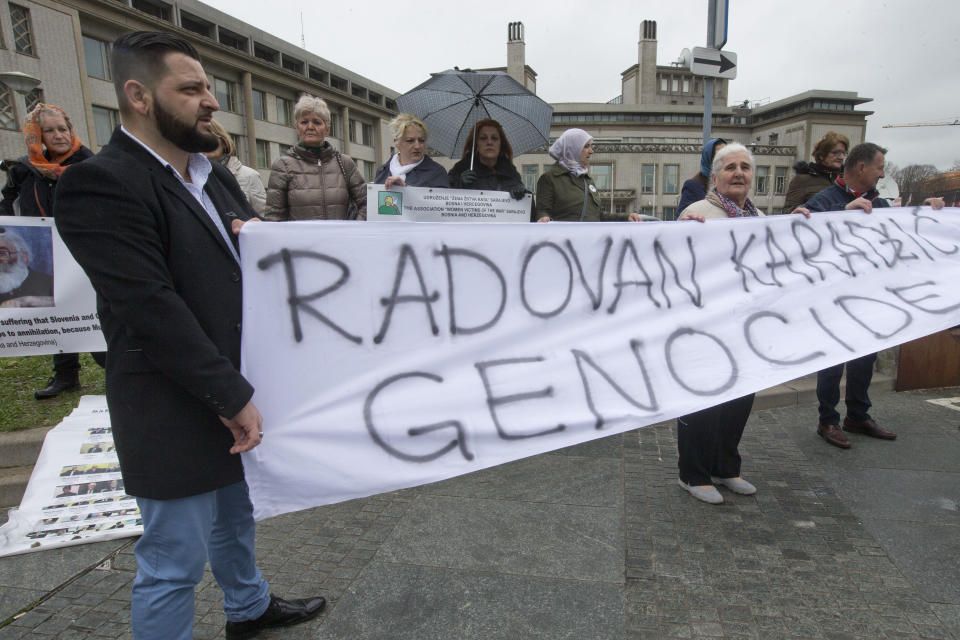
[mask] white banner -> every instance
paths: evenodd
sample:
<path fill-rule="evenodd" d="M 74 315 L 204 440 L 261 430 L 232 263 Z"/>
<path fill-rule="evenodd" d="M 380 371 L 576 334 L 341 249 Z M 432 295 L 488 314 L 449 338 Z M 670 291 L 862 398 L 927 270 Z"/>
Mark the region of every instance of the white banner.
<path fill-rule="evenodd" d="M 367 221 L 374 221 L 461 222 L 529 222 L 532 205 L 532 196 L 528 194 L 516 201 L 508 192 L 414 187 L 402 187 L 387 189 L 381 184 L 367 184 Z"/>
<path fill-rule="evenodd" d="M 315 222 L 247 225 L 241 235 L 244 278 L 243 366 L 256 389 L 254 400 L 264 417 L 264 443 L 244 458 L 257 518 L 430 482 L 669 419 L 796 378 L 960 323 L 960 211 L 880 209 L 871 214 L 838 213 L 676 223 L 412 224 L 401 227 L 380 223 Z"/>
<path fill-rule="evenodd" d="M 62 241 L 51 218 L 0 216 L 0 252 L 5 254 L 0 259 L 0 357 L 104 351 L 106 347 L 96 311 L 96 296 L 91 284 Z"/>
<path fill-rule="evenodd" d="M 135 499 L 125 493 L 117 456 L 114 447 L 109 414 L 104 396 L 83 396 L 77 408 L 58 425 L 48 432 L 19 508 L 9 510 L 9 520 L 0 529 L 0 556 L 137 535 L 142 534 L 142 523 Z"/>

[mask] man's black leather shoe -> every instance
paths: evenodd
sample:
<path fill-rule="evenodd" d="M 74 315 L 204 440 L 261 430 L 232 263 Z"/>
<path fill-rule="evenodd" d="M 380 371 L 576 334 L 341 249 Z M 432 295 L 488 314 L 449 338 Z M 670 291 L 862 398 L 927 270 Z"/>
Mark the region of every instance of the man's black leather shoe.
<path fill-rule="evenodd" d="M 227 621 L 225 627 L 226 640 L 245 640 L 256 637 L 262 629 L 274 627 L 285 627 L 307 621 L 317 616 L 325 608 L 326 600 L 321 596 L 310 598 L 286 600 L 271 594 L 270 604 L 265 612 L 258 619 L 239 622 Z"/>
<path fill-rule="evenodd" d="M 63 392 L 76 390 L 80 387 L 78 374 L 71 376 L 55 376 L 50 379 L 47 386 L 43 389 L 35 391 L 35 399 L 40 400 L 54 398 Z"/>

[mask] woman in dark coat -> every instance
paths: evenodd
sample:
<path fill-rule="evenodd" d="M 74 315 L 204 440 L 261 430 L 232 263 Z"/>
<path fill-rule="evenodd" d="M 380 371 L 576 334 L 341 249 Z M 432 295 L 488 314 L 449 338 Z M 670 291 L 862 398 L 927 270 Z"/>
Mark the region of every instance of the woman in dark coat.
<path fill-rule="evenodd" d="M 713 160 L 719 150 L 727 144 L 723 138 L 715 138 L 710 140 L 704 145 L 701 153 L 700 170 L 694 177 L 685 181 L 682 187 L 677 209 L 677 215 L 681 214 L 685 208 L 694 202 L 702 201 L 706 196 Z"/>
<path fill-rule="evenodd" d="M 28 153 L 7 169 L 9 178 L 2 190 L 2 200 L 0 204 L 0 215 L 15 215 L 14 202 L 18 205 L 20 216 L 52 217 L 54 194 L 59 176 L 71 165 L 91 157 L 93 153 L 85 147 L 75 133 L 69 118 L 63 110 L 53 105 L 38 104 L 28 115 L 24 124 L 24 138 Z M 63 392 L 79 389 L 79 355 L 74 352 L 53 355 L 54 374 L 45 388 L 34 392 L 37 400 L 52 398 Z M 105 353 L 94 353 L 94 358 L 102 367 L 105 360 Z"/>
<path fill-rule="evenodd" d="M 374 179 L 374 184 L 384 184 L 387 189 L 406 186 L 448 188 L 447 172 L 443 167 L 426 155 L 426 150 L 428 133 L 426 125 L 417 117 L 408 113 L 401 113 L 389 123 L 394 133 L 394 145 L 397 151 L 390 160 L 379 168 Z"/>
<path fill-rule="evenodd" d="M 526 192 L 521 176 L 513 164 L 513 151 L 500 124 L 492 119 L 483 119 L 476 123 L 466 141 L 462 157 L 449 172 L 449 186 L 453 188 L 509 192 L 513 198 L 519 200 L 523 198 Z"/>
<path fill-rule="evenodd" d="M 814 146 L 812 163 L 798 162 L 793 167 L 797 173 L 788 185 L 783 210 L 790 213 L 797 207 L 804 204 L 815 194 L 831 186 L 842 173 L 843 166 L 849 147 L 849 139 L 842 134 L 830 131 Z"/>

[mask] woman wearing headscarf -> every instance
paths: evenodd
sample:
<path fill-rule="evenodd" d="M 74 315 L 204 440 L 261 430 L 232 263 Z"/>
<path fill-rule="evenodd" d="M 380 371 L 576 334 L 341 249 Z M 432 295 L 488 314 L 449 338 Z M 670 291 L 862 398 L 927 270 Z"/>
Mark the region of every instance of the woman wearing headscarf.
<path fill-rule="evenodd" d="M 842 175 L 843 165 L 849 150 L 849 139 L 842 134 L 829 130 L 813 149 L 813 162 L 809 163 L 801 161 L 796 163 L 793 168 L 796 173 L 788 185 L 783 211 L 791 212 L 797 207 L 804 204 L 813 196 L 832 185 L 837 178 Z"/>
<path fill-rule="evenodd" d="M 723 503 L 723 498 L 714 485 L 724 486 L 738 494 L 753 495 L 757 488 L 740 476 L 741 460 L 738 447 L 753 404 L 754 394 L 748 395 L 678 418 L 677 431 L 679 485 L 697 499 L 712 504 Z M 752 153 L 742 145 L 733 142 L 716 153 L 711 168 L 711 178 L 714 187 L 706 198 L 687 207 L 677 220 L 695 220 L 722 219 L 763 215 L 748 198 L 752 182 L 755 163 Z M 726 232 L 721 227 L 717 232 Z"/>
<path fill-rule="evenodd" d="M 0 212 L 4 215 L 15 215 L 14 201 L 23 216 L 47 217 L 53 214 L 54 192 L 59 178 L 69 166 L 91 157 L 93 153 L 85 147 L 75 133 L 70 119 L 62 109 L 53 105 L 39 104 L 27 116 L 23 127 L 24 139 L 28 153 L 8 168 L 8 181 L 1 191 Z M 63 392 L 77 390 L 80 385 L 79 378 L 80 362 L 78 353 L 53 354 L 54 376 L 50 379 L 46 387 L 35 392 L 35 398 L 39 400 L 53 398 Z M 93 353 L 93 357 L 102 367 L 105 361 L 105 353 Z"/>
<path fill-rule="evenodd" d="M 462 157 L 448 173 L 449 187 L 463 189 L 501 191 L 508 191 L 513 198 L 519 200 L 523 198 L 526 192 L 521 176 L 513 164 L 513 151 L 501 126 L 497 121 L 489 118 L 477 122 L 466 139 Z"/>
<path fill-rule="evenodd" d="M 319 219 L 323 220 L 366 219 L 366 186 L 365 181 L 352 158 L 335 150 L 326 138 L 330 131 L 330 112 L 325 100 L 304 94 L 294 106 L 294 119 L 299 141 L 272 165 L 267 190 L 267 197 L 264 218 L 273 221 Z M 352 204 L 357 212 L 354 216 Z"/>
<path fill-rule="evenodd" d="M 708 141 L 702 148 L 700 163 L 700 170 L 694 177 L 687 180 L 683 184 L 677 210 L 678 216 L 691 204 L 705 198 L 709 182 L 712 163 L 716 154 L 727 144 L 723 138 L 715 138 Z"/>
<path fill-rule="evenodd" d="M 535 207 L 532 218 L 538 222 L 564 221 L 641 220 L 637 214 L 621 215 L 610 215 L 603 212 L 598 190 L 588 172 L 591 157 L 594 153 L 592 136 L 582 129 L 573 128 L 564 131 L 549 149 L 549 155 L 555 159 L 556 163 L 538 179 Z"/>
<path fill-rule="evenodd" d="M 428 133 L 426 125 L 417 117 L 408 113 L 401 113 L 389 123 L 394 134 L 394 145 L 397 150 L 390 160 L 379 168 L 374 179 L 374 184 L 385 184 L 386 189 L 407 186 L 445 188 L 449 186 L 446 171 L 443 167 L 426 155 L 426 150 Z"/>
<path fill-rule="evenodd" d="M 203 154 L 212 162 L 219 162 L 229 170 L 237 180 L 248 201 L 258 215 L 263 215 L 266 201 L 266 192 L 260 174 L 254 169 L 242 164 L 236 154 L 235 146 L 230 135 L 220 123 L 214 120 L 211 124 L 211 131 L 219 140 L 219 148 Z"/>

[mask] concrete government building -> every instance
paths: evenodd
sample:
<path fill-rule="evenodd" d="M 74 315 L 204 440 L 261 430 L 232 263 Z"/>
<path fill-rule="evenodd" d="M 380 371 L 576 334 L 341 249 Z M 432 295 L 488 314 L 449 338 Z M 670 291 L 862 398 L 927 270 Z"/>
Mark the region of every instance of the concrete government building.
<path fill-rule="evenodd" d="M 0 82 L 0 159 L 16 159 L 25 153 L 20 131 L 26 110 L 40 100 L 65 108 L 83 142 L 96 152 L 105 143 L 119 119 L 107 54 L 110 41 L 131 30 L 169 30 L 188 38 L 196 47 L 222 110 L 215 116 L 234 137 L 240 159 L 268 177 L 270 164 L 297 140 L 292 120 L 292 106 L 303 92 L 325 98 L 332 110 L 331 143 L 354 158 L 368 180 L 392 152 L 392 135 L 386 123 L 395 115 L 397 92 L 194 0 L 15 0 L 0 8 L 0 72 L 21 71 L 41 80 L 40 86 L 24 95 Z M 657 65 L 656 21 L 642 22 L 636 62 L 621 73 L 621 94 L 607 103 L 555 103 L 550 137 L 554 138 L 571 126 L 585 129 L 597 138 L 591 169 L 607 208 L 619 212 L 638 211 L 667 219 L 674 218 L 682 182 L 698 172 L 702 130 L 704 82 L 682 67 Z M 840 131 L 855 144 L 864 141 L 867 112 L 856 108 L 869 101 L 854 92 L 811 90 L 765 105 L 727 106 L 728 80 L 714 81 L 713 135 L 751 146 L 758 161 L 752 199 L 764 212 L 779 212 L 795 160 L 809 160 L 813 145 L 829 130 Z M 517 22 L 508 24 L 507 67 L 498 67 L 536 93 L 536 72 L 526 65 L 523 25 Z M 552 161 L 543 149 L 514 158 L 530 190 Z M 453 56 L 434 71 L 459 63 Z M 349 62 L 349 52 L 342 53 L 340 62 Z M 454 161 L 437 157 L 448 168 Z"/>

